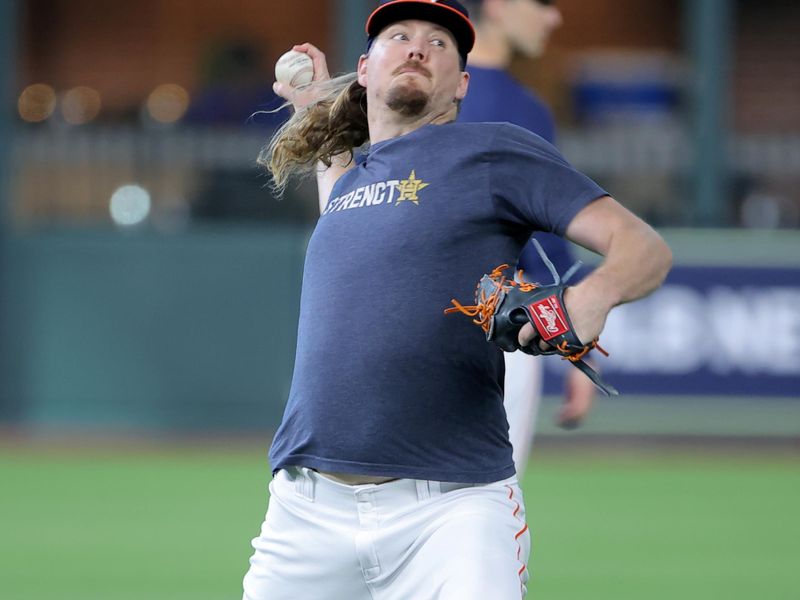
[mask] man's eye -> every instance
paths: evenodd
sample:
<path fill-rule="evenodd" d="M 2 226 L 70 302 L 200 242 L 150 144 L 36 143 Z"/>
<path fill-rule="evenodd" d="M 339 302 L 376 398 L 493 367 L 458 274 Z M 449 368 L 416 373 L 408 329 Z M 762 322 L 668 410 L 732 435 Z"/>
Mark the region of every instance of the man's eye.
<path fill-rule="evenodd" d="M 445 47 L 446 45 L 445 41 L 440 39 L 434 39 L 430 42 L 434 45 L 440 47 Z"/>
<path fill-rule="evenodd" d="M 397 33 L 392 36 L 392 39 L 408 40 L 408 36 L 404 33 Z"/>

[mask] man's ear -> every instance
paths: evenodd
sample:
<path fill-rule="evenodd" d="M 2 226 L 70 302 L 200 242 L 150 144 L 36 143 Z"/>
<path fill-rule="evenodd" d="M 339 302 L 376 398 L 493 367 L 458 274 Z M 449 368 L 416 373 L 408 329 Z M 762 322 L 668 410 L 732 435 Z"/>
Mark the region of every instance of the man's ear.
<path fill-rule="evenodd" d="M 357 79 L 360 85 L 365 88 L 367 87 L 367 73 L 368 55 L 365 54 L 360 56 L 358 63 L 357 70 Z"/>
<path fill-rule="evenodd" d="M 455 100 L 463 100 L 467 94 L 469 83 L 470 76 L 468 72 L 465 71 L 461 73 L 461 78 L 458 87 L 456 91 Z"/>

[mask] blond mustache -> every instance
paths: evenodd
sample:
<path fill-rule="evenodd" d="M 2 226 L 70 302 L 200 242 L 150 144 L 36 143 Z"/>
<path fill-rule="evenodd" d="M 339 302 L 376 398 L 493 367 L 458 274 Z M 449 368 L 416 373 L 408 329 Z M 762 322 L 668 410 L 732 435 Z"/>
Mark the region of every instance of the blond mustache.
<path fill-rule="evenodd" d="M 419 72 L 429 78 L 433 76 L 421 63 L 415 62 L 407 62 L 402 65 L 393 71 L 392 75 L 398 75 L 402 70 L 407 68 L 411 68 Z"/>

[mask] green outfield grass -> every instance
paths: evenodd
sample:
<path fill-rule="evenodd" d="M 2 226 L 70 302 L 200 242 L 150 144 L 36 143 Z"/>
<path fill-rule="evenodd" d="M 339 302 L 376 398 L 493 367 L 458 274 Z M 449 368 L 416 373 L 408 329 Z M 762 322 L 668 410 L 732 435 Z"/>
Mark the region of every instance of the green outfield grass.
<path fill-rule="evenodd" d="M 532 581 L 528 598 L 547 600 L 794 600 L 800 597 L 800 463 L 796 455 L 744 454 L 736 451 L 699 455 L 687 451 L 606 453 L 585 447 L 563 454 L 543 439 L 524 481 L 529 523 L 533 533 Z M 249 541 L 257 532 L 265 509 L 268 470 L 261 446 L 231 448 L 211 445 L 198 448 L 59 448 L 4 444 L 0 448 L 0 597 L 4 600 L 238 600 L 250 550 Z"/>

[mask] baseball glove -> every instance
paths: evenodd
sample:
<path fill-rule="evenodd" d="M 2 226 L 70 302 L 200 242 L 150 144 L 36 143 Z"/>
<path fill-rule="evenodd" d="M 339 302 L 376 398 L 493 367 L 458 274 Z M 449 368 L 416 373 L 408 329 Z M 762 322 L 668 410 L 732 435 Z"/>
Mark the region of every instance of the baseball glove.
<path fill-rule="evenodd" d="M 606 396 L 618 395 L 618 391 L 602 380 L 598 372 L 585 362 L 584 358 L 589 351 L 595 349 L 607 356 L 607 352 L 599 346 L 597 339 L 583 344 L 575 334 L 563 300 L 567 282 L 581 264 L 577 263 L 561 278 L 537 241 L 533 239 L 538 251 L 554 278 L 553 285 L 543 285 L 520 281 L 507 277 L 504 273 L 509 269 L 509 265 L 500 265 L 487 275 L 483 275 L 476 288 L 474 305 L 466 306 L 453 299 L 453 306 L 445 310 L 445 314 L 460 312 L 473 318 L 473 322 L 482 328 L 488 341 L 493 342 L 506 352 L 522 351 L 532 355 L 557 354 L 581 370 Z M 526 346 L 520 346 L 518 339 L 520 329 L 530 321 L 538 335 Z"/>

